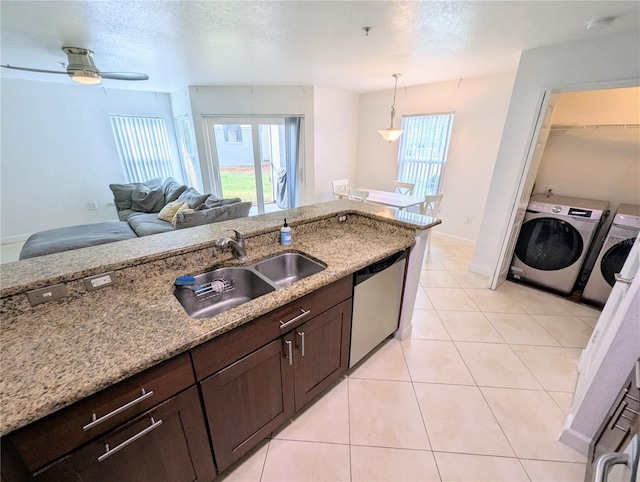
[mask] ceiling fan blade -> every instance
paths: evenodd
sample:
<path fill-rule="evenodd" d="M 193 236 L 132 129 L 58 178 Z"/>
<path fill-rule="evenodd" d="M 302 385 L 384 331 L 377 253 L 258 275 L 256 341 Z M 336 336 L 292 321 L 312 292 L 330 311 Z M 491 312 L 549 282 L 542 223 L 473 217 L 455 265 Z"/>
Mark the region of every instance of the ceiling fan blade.
<path fill-rule="evenodd" d="M 63 74 L 68 74 L 68 72 L 66 71 L 57 71 L 38 69 L 12 66 L 8 64 L 6 65 L 0 65 L 2 67 L 17 70 L 42 73 Z"/>
<path fill-rule="evenodd" d="M 99 74 L 102 78 L 116 80 L 127 80 L 131 81 L 148 80 L 149 76 L 143 73 L 123 72 L 100 72 Z"/>

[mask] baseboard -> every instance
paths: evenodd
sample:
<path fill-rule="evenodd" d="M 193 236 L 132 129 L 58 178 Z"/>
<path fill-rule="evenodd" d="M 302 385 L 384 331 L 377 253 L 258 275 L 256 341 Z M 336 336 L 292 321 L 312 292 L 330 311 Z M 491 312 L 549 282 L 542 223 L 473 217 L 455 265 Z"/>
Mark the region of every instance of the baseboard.
<path fill-rule="evenodd" d="M 561 433 L 559 439 L 560 442 L 576 451 L 581 454 L 587 456 L 589 451 L 589 447 L 591 442 L 591 439 L 580 433 L 570 428 L 565 427 Z"/>
<path fill-rule="evenodd" d="M 492 274 L 492 270 L 485 267 L 481 266 L 471 263 L 469 266 L 468 270 L 475 273 L 485 276 L 490 277 Z"/>
<path fill-rule="evenodd" d="M 471 247 L 475 248 L 476 242 L 468 239 L 462 238 L 448 234 L 437 231 L 437 227 L 431 229 L 431 235 L 435 239 L 440 239 L 453 241 L 460 244 Z"/>

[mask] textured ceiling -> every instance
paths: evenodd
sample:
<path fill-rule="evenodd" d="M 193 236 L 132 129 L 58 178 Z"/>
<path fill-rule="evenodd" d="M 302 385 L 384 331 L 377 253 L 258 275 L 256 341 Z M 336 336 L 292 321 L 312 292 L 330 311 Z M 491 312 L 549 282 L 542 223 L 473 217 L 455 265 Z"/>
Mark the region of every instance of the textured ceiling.
<path fill-rule="evenodd" d="M 58 70 L 66 59 L 61 46 L 85 47 L 95 51 L 94 60 L 99 69 L 110 72 L 130 71 L 148 73 L 151 79 L 143 82 L 103 81 L 106 87 L 171 92 L 189 85 L 319 85 L 357 92 L 368 92 L 393 88 L 393 72 L 403 73 L 399 86 L 417 85 L 446 80 L 515 71 L 521 50 L 640 28 L 640 2 L 632 1 L 470 1 L 172 1 L 4 1 L 0 2 L 1 52 L 0 63 L 35 68 Z M 1 69 L 1 76 L 71 83 L 67 76 L 18 72 Z M 614 22 L 606 29 L 586 29 L 587 21 L 604 16 L 616 16 Z M 363 25 L 372 27 L 367 37 L 362 29 Z"/>

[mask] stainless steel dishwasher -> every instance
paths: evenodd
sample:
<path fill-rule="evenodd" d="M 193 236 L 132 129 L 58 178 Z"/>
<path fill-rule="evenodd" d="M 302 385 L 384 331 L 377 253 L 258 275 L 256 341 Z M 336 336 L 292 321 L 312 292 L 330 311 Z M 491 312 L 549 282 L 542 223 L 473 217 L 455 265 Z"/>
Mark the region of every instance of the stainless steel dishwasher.
<path fill-rule="evenodd" d="M 407 250 L 403 250 L 356 272 L 354 278 L 353 311 L 349 368 L 354 366 L 358 362 L 386 338 L 397 330 L 398 326 L 403 288 Z"/>

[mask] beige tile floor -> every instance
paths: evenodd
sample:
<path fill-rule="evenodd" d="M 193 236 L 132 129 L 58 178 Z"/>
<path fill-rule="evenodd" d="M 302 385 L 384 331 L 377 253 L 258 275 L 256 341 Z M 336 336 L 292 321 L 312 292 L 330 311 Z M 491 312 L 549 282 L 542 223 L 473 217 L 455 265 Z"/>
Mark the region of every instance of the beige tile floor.
<path fill-rule="evenodd" d="M 600 312 L 528 287 L 508 282 L 495 291 L 486 289 L 487 279 L 467 270 L 474 249 L 434 237 L 431 250 L 424 259 L 411 339 L 386 341 L 323 396 L 223 474 L 221 481 L 497 481 L 567 482 L 584 480 L 585 458 L 556 440 L 576 382 L 576 363 Z"/>

